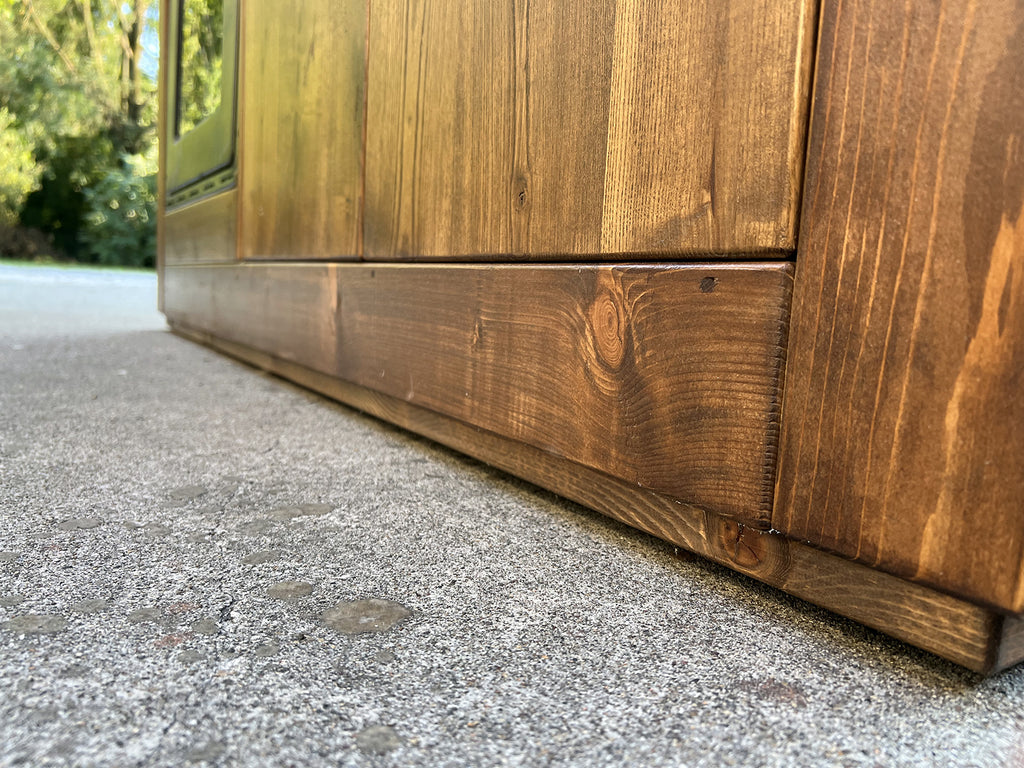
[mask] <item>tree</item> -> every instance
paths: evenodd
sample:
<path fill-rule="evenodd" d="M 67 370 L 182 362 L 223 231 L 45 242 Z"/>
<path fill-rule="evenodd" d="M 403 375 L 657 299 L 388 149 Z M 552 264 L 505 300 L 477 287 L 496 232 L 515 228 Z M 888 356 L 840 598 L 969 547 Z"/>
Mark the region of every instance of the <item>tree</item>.
<path fill-rule="evenodd" d="M 125 230 L 136 230 L 138 246 L 152 250 L 154 194 L 148 193 L 155 169 L 156 85 L 153 68 L 144 68 L 145 40 L 155 39 L 156 7 L 148 0 L 0 0 L 0 127 L 0 227 L 13 222 L 45 231 L 55 245 L 70 255 L 89 261 L 115 261 L 103 239 L 126 248 Z M 126 260 L 138 262 L 138 254 L 124 254 Z M 125 219 L 124 210 L 135 212 Z"/>

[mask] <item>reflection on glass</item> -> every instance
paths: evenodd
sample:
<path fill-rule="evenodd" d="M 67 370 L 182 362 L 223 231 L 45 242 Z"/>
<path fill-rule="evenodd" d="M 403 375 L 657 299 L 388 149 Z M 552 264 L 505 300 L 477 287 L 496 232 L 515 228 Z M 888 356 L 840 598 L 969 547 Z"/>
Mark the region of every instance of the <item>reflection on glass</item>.
<path fill-rule="evenodd" d="M 181 36 L 179 48 L 179 82 L 177 112 L 177 135 L 183 135 L 212 114 L 220 104 L 221 96 L 222 62 L 224 27 L 223 0 L 181 0 L 180 23 Z"/>

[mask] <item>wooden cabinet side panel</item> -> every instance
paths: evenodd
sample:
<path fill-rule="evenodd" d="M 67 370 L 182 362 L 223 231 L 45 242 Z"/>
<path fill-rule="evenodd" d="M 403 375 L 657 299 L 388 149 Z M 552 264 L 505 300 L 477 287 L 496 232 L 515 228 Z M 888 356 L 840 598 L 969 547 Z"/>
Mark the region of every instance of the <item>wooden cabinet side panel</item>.
<path fill-rule="evenodd" d="M 631 0 L 458 2 L 384 1 L 370 8 L 365 246 L 368 259 L 524 258 L 552 260 L 597 255 L 663 258 L 666 254 L 747 252 L 792 248 L 804 143 L 814 12 L 810 0 L 782 4 L 748 0 L 675 4 L 659 10 Z"/>
<path fill-rule="evenodd" d="M 824 3 L 785 399 L 775 529 L 857 560 L 1005 610 L 1022 611 L 1021 572 L 1024 549 L 1024 357 L 1024 56 L 1024 2 L 889 3 L 858 1 Z"/>
<path fill-rule="evenodd" d="M 387 394 L 666 495 L 759 526 L 766 526 L 773 488 L 779 401 L 778 387 L 791 279 L 788 265 L 679 265 L 597 267 L 341 265 L 277 266 L 169 270 L 167 282 L 167 313 L 170 320 Z"/>
<path fill-rule="evenodd" d="M 237 223 L 238 201 L 237 188 L 226 191 L 165 212 L 162 220 L 164 235 L 164 260 L 166 265 L 234 262 L 237 257 Z"/>
<path fill-rule="evenodd" d="M 359 0 L 308 0 L 301 2 L 254 0 L 243 3 L 240 126 L 240 253 L 242 258 L 359 258 L 361 254 L 366 26 L 366 3 Z"/>

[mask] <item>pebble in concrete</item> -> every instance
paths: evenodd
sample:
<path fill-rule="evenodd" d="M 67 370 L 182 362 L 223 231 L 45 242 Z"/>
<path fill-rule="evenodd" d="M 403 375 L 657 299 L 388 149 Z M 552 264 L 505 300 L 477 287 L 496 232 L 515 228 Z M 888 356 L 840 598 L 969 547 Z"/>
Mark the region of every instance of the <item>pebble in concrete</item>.
<path fill-rule="evenodd" d="M 297 505 L 281 507 L 274 510 L 270 513 L 270 517 L 276 520 L 281 520 L 285 521 L 300 517 L 327 515 L 332 509 L 331 505 L 318 503 L 309 503 L 307 504 Z"/>
<path fill-rule="evenodd" d="M 79 601 L 70 606 L 74 611 L 87 614 L 96 613 L 107 609 L 109 605 L 107 600 L 100 598 L 93 598 Z"/>
<path fill-rule="evenodd" d="M 20 557 L 20 554 L 16 552 L 6 551 L 0 551 L 0 562 L 12 562 L 16 560 Z"/>
<path fill-rule="evenodd" d="M 268 595 L 273 598 L 281 599 L 298 598 L 310 595 L 313 589 L 311 584 L 300 581 L 283 581 L 271 585 L 268 589 Z"/>
<path fill-rule="evenodd" d="M 365 633 L 376 633 L 388 631 L 397 624 L 410 616 L 411 612 L 399 603 L 381 599 L 372 599 L 340 603 L 326 610 L 322 616 L 324 623 L 339 633 L 351 635 Z"/>
<path fill-rule="evenodd" d="M 257 565 L 276 561 L 280 560 L 282 554 L 280 550 L 263 550 L 251 554 L 243 558 L 241 562 L 247 565 Z"/>
<path fill-rule="evenodd" d="M 157 608 L 142 608 L 130 612 L 127 616 L 128 621 L 134 623 L 156 622 L 160 620 L 162 613 L 161 609 Z"/>
<path fill-rule="evenodd" d="M 100 518 L 96 517 L 85 517 L 72 519 L 59 523 L 57 527 L 61 530 L 65 531 L 94 529 L 102 525 L 104 521 Z"/>
<path fill-rule="evenodd" d="M 265 518 L 260 518 L 240 525 L 236 530 L 243 535 L 254 536 L 261 535 L 272 529 L 274 525 L 271 521 Z"/>
<path fill-rule="evenodd" d="M 193 749 L 187 753 L 186 758 L 189 762 L 209 762 L 217 760 L 223 753 L 225 749 L 224 745 L 216 742 L 211 742 L 207 744 Z"/>
<path fill-rule="evenodd" d="M 198 634 L 207 635 L 215 635 L 219 633 L 219 628 L 217 622 L 212 619 L 202 619 L 192 624 L 191 627 L 192 631 Z"/>
<path fill-rule="evenodd" d="M 165 537 L 170 534 L 172 529 L 166 525 L 158 523 L 148 523 L 143 526 L 145 534 L 150 537 L 159 538 Z"/>
<path fill-rule="evenodd" d="M 392 726 L 377 725 L 368 727 L 357 734 L 355 743 L 363 753 L 381 755 L 393 751 L 402 745 L 402 739 Z"/>
<path fill-rule="evenodd" d="M 187 485 L 170 490 L 168 493 L 169 498 L 176 501 L 186 501 L 195 499 L 207 494 L 207 488 L 196 485 Z"/>
<path fill-rule="evenodd" d="M 268 657 L 276 655 L 279 651 L 280 647 L 273 643 L 265 643 L 267 644 L 262 644 L 256 647 L 253 652 L 256 657 Z"/>
<path fill-rule="evenodd" d="M 21 594 L 9 594 L 0 596 L 0 607 L 12 607 L 17 605 L 24 601 L 25 597 Z"/>
<path fill-rule="evenodd" d="M 67 621 L 62 617 L 56 615 L 38 614 L 29 614 L 19 616 L 0 624 L 0 628 L 10 631 L 28 634 L 49 634 L 63 631 L 67 626 Z"/>
<path fill-rule="evenodd" d="M 394 662 L 397 658 L 394 653 L 387 651 L 378 651 L 373 657 L 376 662 L 383 664 L 388 664 Z"/>
<path fill-rule="evenodd" d="M 206 657 L 201 652 L 187 648 L 179 653 L 176 658 L 180 663 L 189 664 L 203 660 Z"/>

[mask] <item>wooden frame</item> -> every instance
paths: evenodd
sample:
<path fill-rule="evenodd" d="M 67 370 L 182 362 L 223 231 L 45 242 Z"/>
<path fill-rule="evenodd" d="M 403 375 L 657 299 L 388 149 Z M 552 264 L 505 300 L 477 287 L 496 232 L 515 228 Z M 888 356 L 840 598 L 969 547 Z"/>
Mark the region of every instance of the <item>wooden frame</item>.
<path fill-rule="evenodd" d="M 908 0 L 898 13 L 870 2 L 728 3 L 653 20 L 631 0 L 588 0 L 580 15 L 559 3 L 489 4 L 307 1 L 300 9 L 250 0 L 242 5 L 238 188 L 161 214 L 161 297 L 169 322 L 177 332 L 497 466 L 704 556 L 984 673 L 1024 659 L 1024 449 L 1016 393 L 1024 376 L 1024 119 L 1023 8 L 1010 0 L 953 4 L 933 20 L 929 3 Z M 705 87 L 708 80 L 728 84 L 729 100 Z"/>

